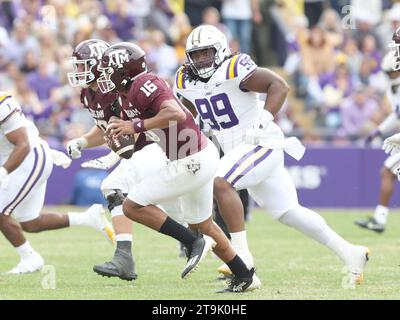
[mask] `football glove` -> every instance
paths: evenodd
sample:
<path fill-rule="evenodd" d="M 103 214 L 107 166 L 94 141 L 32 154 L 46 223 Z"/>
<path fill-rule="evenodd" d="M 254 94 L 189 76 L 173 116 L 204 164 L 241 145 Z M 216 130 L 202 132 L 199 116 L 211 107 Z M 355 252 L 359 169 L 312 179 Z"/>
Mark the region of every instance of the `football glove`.
<path fill-rule="evenodd" d="M 107 170 L 113 167 L 120 159 L 120 157 L 113 151 L 108 154 L 102 157 L 88 161 L 85 162 L 81 164 L 81 167 L 86 168 L 92 168 L 104 170 Z"/>
<path fill-rule="evenodd" d="M 384 140 L 383 147 L 382 147 L 385 152 L 386 153 L 392 155 L 396 154 L 400 152 L 400 133 L 398 133 L 391 136 Z"/>
<path fill-rule="evenodd" d="M 246 143 L 255 145 L 260 144 L 263 139 L 267 138 L 267 135 L 266 130 L 274 118 L 272 114 L 268 111 L 264 109 L 261 116 L 253 126 L 253 127 L 246 131 Z"/>
<path fill-rule="evenodd" d="M 69 167 L 72 161 L 69 157 L 62 152 L 52 149 L 51 148 L 51 153 L 53 161 L 56 166 L 60 166 L 64 168 L 65 169 Z"/>
<path fill-rule="evenodd" d="M 81 138 L 77 138 L 72 140 L 67 143 L 67 151 L 69 156 L 73 159 L 77 159 L 81 157 L 81 150 L 85 148 L 86 147 L 88 143 L 86 139 L 82 137 Z"/>

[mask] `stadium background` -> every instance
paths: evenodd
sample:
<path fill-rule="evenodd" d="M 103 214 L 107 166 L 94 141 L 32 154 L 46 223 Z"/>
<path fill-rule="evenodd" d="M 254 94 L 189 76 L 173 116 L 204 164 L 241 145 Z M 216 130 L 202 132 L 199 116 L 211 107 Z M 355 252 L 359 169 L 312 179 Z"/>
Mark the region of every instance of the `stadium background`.
<path fill-rule="evenodd" d="M 146 50 L 148 61 L 153 71 L 172 83 L 177 67 L 185 61 L 184 49 L 186 37 L 194 27 L 202 23 L 213 24 L 227 34 L 232 50 L 249 53 L 260 66 L 268 66 L 283 76 L 291 85 L 289 97 L 277 119 L 286 134 L 298 136 L 309 148 L 303 160 L 298 163 L 287 158 L 287 164 L 299 190 L 299 198 L 305 205 L 315 207 L 373 207 L 378 199 L 379 169 L 385 157 L 378 140 L 369 148 L 364 147 L 365 137 L 392 111 L 384 95 L 386 81 L 379 67 L 393 32 L 400 24 L 400 2 L 387 0 L 304 0 L 261 0 L 251 15 L 232 6 L 235 1 L 199 0 L 137 0 L 97 1 L 26 0 L 12 1 L 1 0 L 0 5 L 0 88 L 13 94 L 21 104 L 25 114 L 34 120 L 42 135 L 53 148 L 63 150 L 67 141 L 84 134 L 93 124 L 90 114 L 82 109 L 79 100 L 79 92 L 68 85 L 66 74 L 69 70 L 68 60 L 75 45 L 87 38 L 100 38 L 112 43 L 123 41 L 136 41 Z M 46 204 L 86 204 L 103 201 L 99 188 L 100 182 L 107 173 L 94 170 L 80 170 L 79 163 L 106 153 L 106 149 L 86 150 L 83 157 L 67 170 L 55 168 L 49 182 Z M 397 190 L 393 198 L 394 207 L 400 194 Z M 238 24 L 241 32 L 236 34 Z"/>

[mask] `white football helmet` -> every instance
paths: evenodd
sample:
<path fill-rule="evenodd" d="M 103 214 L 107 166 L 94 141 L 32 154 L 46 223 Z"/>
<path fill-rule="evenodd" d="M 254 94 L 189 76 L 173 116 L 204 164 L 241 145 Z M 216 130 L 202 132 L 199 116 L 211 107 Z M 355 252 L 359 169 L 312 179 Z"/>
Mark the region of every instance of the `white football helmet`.
<path fill-rule="evenodd" d="M 190 66 L 193 72 L 200 77 L 205 78 L 209 78 L 229 55 L 231 55 L 226 37 L 218 28 L 210 25 L 201 25 L 193 30 L 188 37 L 186 45 L 186 55 Z M 208 49 L 214 49 L 214 53 L 210 54 L 210 57 L 204 60 L 193 61 L 193 53 L 199 51 L 206 50 Z"/>

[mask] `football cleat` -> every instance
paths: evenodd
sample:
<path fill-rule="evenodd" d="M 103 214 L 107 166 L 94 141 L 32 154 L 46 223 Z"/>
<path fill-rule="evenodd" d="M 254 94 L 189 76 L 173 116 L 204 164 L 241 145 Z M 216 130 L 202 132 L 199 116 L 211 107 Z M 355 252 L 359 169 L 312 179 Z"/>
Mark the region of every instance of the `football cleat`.
<path fill-rule="evenodd" d="M 137 279 L 137 275 L 135 272 L 135 264 L 132 255 L 117 249 L 112 260 L 113 261 L 108 261 L 100 265 L 96 265 L 93 267 L 93 271 L 100 275 L 108 277 L 118 277 L 123 280 L 130 281 Z"/>
<path fill-rule="evenodd" d="M 366 264 L 369 260 L 371 253 L 369 248 L 362 246 L 354 246 L 353 252 L 351 258 L 347 261 L 346 265 L 347 273 L 349 276 L 349 283 L 352 284 L 358 284 L 358 285 L 362 283 L 364 278 L 363 274 Z"/>
<path fill-rule="evenodd" d="M 356 220 L 354 223 L 359 226 L 366 229 L 374 231 L 378 233 L 380 233 L 384 232 L 385 228 L 385 224 L 381 224 L 377 222 L 374 218 L 371 217 L 366 220 Z"/>
<path fill-rule="evenodd" d="M 253 268 L 251 269 L 250 270 L 250 276 L 245 278 L 240 278 L 234 275 L 232 278 L 227 281 L 228 286 L 225 288 L 217 291 L 217 293 L 223 293 L 227 292 L 240 293 L 253 290 L 258 289 L 261 287 L 261 282 L 260 280 L 255 273 L 255 269 Z"/>
<path fill-rule="evenodd" d="M 187 250 L 185 246 L 182 242 L 179 242 L 178 247 L 179 245 L 179 257 L 182 258 L 188 258 L 188 254 Z"/>
<path fill-rule="evenodd" d="M 198 238 L 195 240 L 190 248 L 188 248 L 188 258 L 187 263 L 180 277 L 183 279 L 189 278 L 187 277 L 196 270 L 200 263 L 205 257 L 207 254 L 216 244 L 214 240 L 208 236 L 199 234 Z"/>
<path fill-rule="evenodd" d="M 33 252 L 31 256 L 28 258 L 21 259 L 21 260 L 18 265 L 9 271 L 8 270 L 8 274 L 21 274 L 32 273 L 41 270 L 44 265 L 44 261 L 42 257 L 36 252 Z"/>
<path fill-rule="evenodd" d="M 100 204 L 94 204 L 86 210 L 84 214 L 86 214 L 88 221 L 89 225 L 90 225 L 94 228 L 102 232 L 102 233 L 105 237 L 110 243 L 115 243 L 115 234 L 112 226 L 107 219 L 105 215 L 105 211 L 102 205 Z"/>

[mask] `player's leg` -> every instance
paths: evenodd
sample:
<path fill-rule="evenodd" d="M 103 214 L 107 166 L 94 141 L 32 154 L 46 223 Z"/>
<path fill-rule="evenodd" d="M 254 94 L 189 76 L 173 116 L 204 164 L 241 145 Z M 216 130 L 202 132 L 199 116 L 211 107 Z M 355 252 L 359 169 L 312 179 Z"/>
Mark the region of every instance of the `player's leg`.
<path fill-rule="evenodd" d="M 216 170 L 219 157 L 215 146 L 209 143 L 207 147 L 194 155 L 185 158 L 178 161 L 173 161 L 144 179 L 139 183 L 133 186 L 124 202 L 123 207 L 124 214 L 132 220 L 147 226 L 152 229 L 169 236 L 183 243 L 187 248 L 189 253 L 188 262 L 181 277 L 183 277 L 198 265 L 205 255 L 211 248 L 213 241 L 209 238 L 196 233 L 178 223 L 171 218 L 160 208 L 154 204 L 164 203 L 180 197 L 185 194 L 193 192 L 197 190 L 212 179 Z"/>
<path fill-rule="evenodd" d="M 137 278 L 136 267 L 132 251 L 132 245 L 133 239 L 132 232 L 133 222 L 123 214 L 122 205 L 131 186 L 138 182 L 137 171 L 140 167 L 136 160 L 139 153 L 133 155 L 131 159 L 121 161 L 117 168 L 112 171 L 102 183 L 101 188 L 102 192 L 108 203 L 108 208 L 111 214 L 112 223 L 115 233 L 116 245 L 116 249 L 111 260 L 105 262 L 94 266 L 93 270 L 97 273 L 104 276 L 115 277 L 129 281 Z"/>
<path fill-rule="evenodd" d="M 212 220 L 213 190 L 213 181 L 210 181 L 194 192 L 182 196 L 181 199 L 183 211 L 185 214 L 185 220 L 189 223 L 189 227 L 194 230 L 197 230 L 213 239 L 216 244 L 213 249 L 214 253 L 231 269 L 234 276 L 231 280 L 230 285 L 222 291 L 243 291 L 255 289 L 261 287 L 261 282 L 254 273 L 254 268 L 248 268 L 241 258 L 237 254 L 233 248 L 229 240 L 217 224 Z"/>
<path fill-rule="evenodd" d="M 108 202 L 108 208 L 111 214 L 113 228 L 114 226 L 116 245 L 116 249 L 111 260 L 95 266 L 94 265 L 93 270 L 100 275 L 112 277 L 118 277 L 121 279 L 130 281 L 137 278 L 135 263 L 132 252 L 132 243 L 133 239 L 132 232 L 132 221 L 123 214 L 122 205 L 127 195 L 120 190 L 116 189 L 113 190 L 103 190 L 104 193 Z"/>
<path fill-rule="evenodd" d="M 249 268 L 254 266 L 253 258 L 248 247 L 244 216 L 244 210 L 242 202 L 236 190 L 241 190 L 258 183 L 263 177 L 268 175 L 275 167 L 277 162 L 269 159 L 276 157 L 271 154 L 271 150 L 247 144 L 243 144 L 238 146 L 230 151 L 221 159 L 216 179 L 214 181 L 214 196 L 216 200 L 221 214 L 229 230 L 233 247 Z M 225 264 L 218 269 L 218 272 L 225 274 L 231 274 L 229 269 Z"/>
<path fill-rule="evenodd" d="M 400 154 L 395 154 L 395 155 L 388 157 L 384 163 L 380 173 L 381 179 L 379 202 L 375 209 L 374 216 L 369 218 L 365 220 L 359 220 L 355 221 L 355 224 L 361 227 L 380 233 L 384 231 L 386 225 L 389 212 L 388 206 L 394 190 L 394 186 L 396 179 L 396 170 L 400 163 Z"/>
<path fill-rule="evenodd" d="M 32 194 L 36 194 L 40 199 L 44 199 L 44 189 L 37 190 L 37 185 L 46 180 L 51 170 L 52 163 L 46 157 L 46 150 L 40 145 L 31 150 L 29 154 L 18 168 L 10 174 L 7 180 L 0 187 L 0 226 L 1 230 L 6 237 L 16 249 L 20 257 L 20 263 L 8 273 L 24 273 L 37 271 L 42 267 L 44 263 L 42 258 L 31 246 L 24 236 L 20 226 L 11 216 L 12 214 L 17 221 L 24 211 L 24 205 L 30 204 L 29 211 L 31 216 L 37 217 L 44 203 L 28 201 Z"/>
<path fill-rule="evenodd" d="M 0 229 L 3 234 L 9 242 L 13 245 L 17 252 L 20 258 L 18 265 L 11 269 L 8 273 L 11 274 L 17 274 L 34 272 L 41 269 L 44 265 L 44 261 L 42 257 L 34 250 L 30 244 L 26 239 L 24 235 L 21 227 L 19 223 L 10 216 L 0 213 Z"/>
<path fill-rule="evenodd" d="M 53 164 L 51 152 L 46 144 L 40 147 L 43 152 L 44 158 L 44 164 L 42 172 L 40 176 L 35 183 L 34 188 L 28 193 L 24 199 L 19 202 L 18 206 L 15 210 L 15 216 L 20 223 L 24 231 L 35 233 L 50 230 L 64 228 L 76 225 L 81 225 L 91 227 L 102 232 L 109 241 L 113 240 L 114 234 L 112 229 L 105 217 L 103 207 L 98 204 L 92 206 L 83 213 L 69 212 L 68 214 L 58 213 L 47 213 L 37 214 L 36 210 L 32 210 L 32 208 L 40 208 L 39 211 L 43 206 L 47 183 L 48 178 L 52 172 Z"/>
<path fill-rule="evenodd" d="M 177 222 L 186 227 L 188 226 L 184 218 L 184 213 L 182 208 L 180 199 L 174 199 L 174 200 L 163 203 L 162 202 L 159 206 L 163 211 L 167 213 L 168 216 Z M 179 241 L 178 245 L 179 253 L 179 257 L 182 258 L 187 258 L 187 251 L 185 245 Z"/>
<path fill-rule="evenodd" d="M 362 273 L 366 263 L 368 254 L 368 248 L 351 244 L 345 240 L 332 229 L 327 224 L 323 218 L 315 212 L 309 209 L 303 207 L 298 203 L 297 194 L 294 184 L 289 174 L 283 166 L 283 153 L 282 155 L 282 164 L 279 168 L 275 169 L 272 175 L 257 185 L 248 189 L 250 194 L 255 200 L 261 206 L 276 219 L 282 223 L 291 227 L 301 232 L 311 238 L 326 246 L 336 253 L 348 268 L 349 272 L 354 281 L 358 282 L 362 280 Z"/>

